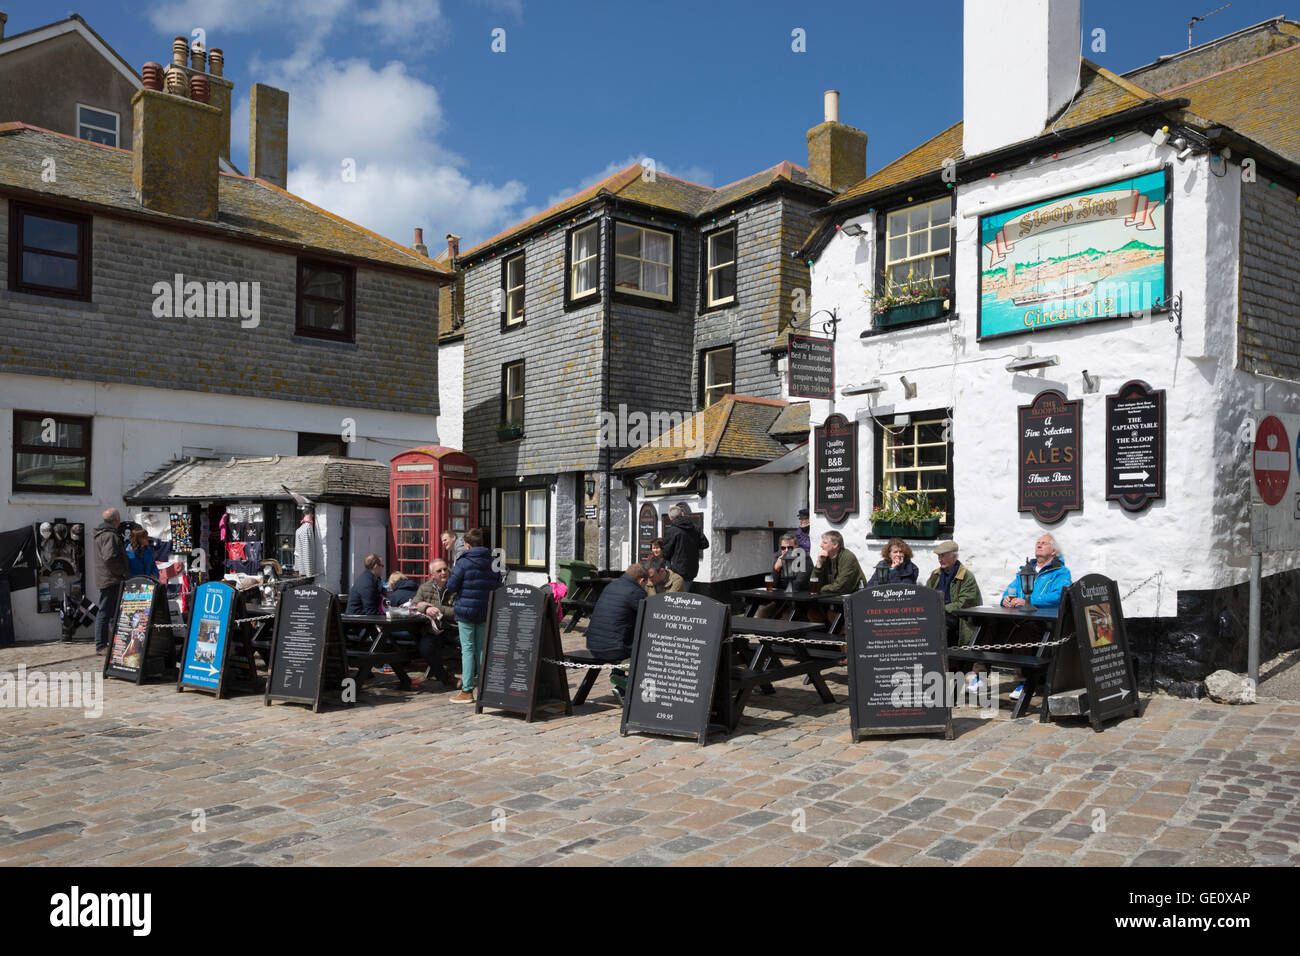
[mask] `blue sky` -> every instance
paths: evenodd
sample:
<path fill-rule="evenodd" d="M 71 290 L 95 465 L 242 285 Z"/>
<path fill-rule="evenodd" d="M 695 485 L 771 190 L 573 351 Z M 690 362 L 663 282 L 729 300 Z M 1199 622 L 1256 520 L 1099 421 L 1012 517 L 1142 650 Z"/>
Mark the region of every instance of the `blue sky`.
<path fill-rule="evenodd" d="M 451 230 L 473 243 L 632 162 L 651 157 L 659 169 L 708 185 L 722 185 L 786 159 L 806 165 L 805 131 L 821 120 L 823 90 L 841 90 L 841 120 L 869 133 L 867 168 L 873 171 L 961 117 L 962 2 L 886 3 L 869 0 L 588 2 L 555 0 L 158 0 L 151 4 L 105 0 L 75 9 L 137 69 L 148 60 L 167 62 L 172 36 L 204 28 L 209 46 L 222 47 L 237 100 L 232 128 L 233 159 L 247 168 L 247 89 L 256 81 L 290 91 L 290 190 L 407 244 L 414 226 L 423 226 L 431 249 Z M 1120 73 L 1186 47 L 1188 18 L 1221 6 L 1220 0 L 1084 0 L 1082 19 L 1090 58 Z M 1279 0 L 1237 0 L 1195 29 L 1199 43 L 1284 12 L 1300 19 Z M 67 12 L 39 2 L 7 0 L 8 35 L 50 22 Z M 356 182 L 344 182 L 340 170 L 347 159 L 356 162 Z M 1105 52 L 1090 49 L 1096 28 L 1105 30 Z M 504 30 L 505 52 L 492 52 L 493 30 Z M 804 30 L 806 52 L 793 52 L 794 30 Z"/>

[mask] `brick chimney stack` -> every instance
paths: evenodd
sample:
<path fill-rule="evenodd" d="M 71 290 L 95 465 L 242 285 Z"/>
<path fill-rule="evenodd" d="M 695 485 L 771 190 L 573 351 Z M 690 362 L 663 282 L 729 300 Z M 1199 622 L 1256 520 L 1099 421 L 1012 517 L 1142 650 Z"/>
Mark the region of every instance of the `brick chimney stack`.
<path fill-rule="evenodd" d="M 177 216 L 216 221 L 218 208 L 218 160 L 221 137 L 221 111 L 213 106 L 181 96 L 146 88 L 136 92 L 132 98 L 133 122 L 133 195 L 145 208 Z"/>
<path fill-rule="evenodd" d="M 454 266 L 454 262 L 459 254 L 459 243 L 462 237 L 449 233 L 446 236 L 449 261 L 449 266 Z"/>
<path fill-rule="evenodd" d="M 414 238 L 413 249 L 419 254 L 427 258 L 428 256 L 428 248 L 423 241 L 423 229 L 419 227 L 414 228 Z"/>
<path fill-rule="evenodd" d="M 807 132 L 808 155 L 808 172 L 812 179 L 838 193 L 864 178 L 866 174 L 866 149 L 868 138 L 866 133 L 839 122 L 839 92 L 832 90 L 824 94 L 824 121 Z"/>
<path fill-rule="evenodd" d="M 287 132 L 289 97 L 287 92 L 260 83 L 252 85 L 250 97 L 249 132 L 249 167 L 248 174 L 251 178 L 262 179 L 283 189 L 287 187 Z"/>

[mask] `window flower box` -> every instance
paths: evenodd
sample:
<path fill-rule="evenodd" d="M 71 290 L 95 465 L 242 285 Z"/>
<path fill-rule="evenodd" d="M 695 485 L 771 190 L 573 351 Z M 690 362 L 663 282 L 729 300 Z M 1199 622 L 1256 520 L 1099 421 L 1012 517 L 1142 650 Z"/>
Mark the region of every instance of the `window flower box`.
<path fill-rule="evenodd" d="M 499 441 L 509 441 L 521 438 L 523 433 L 523 425 L 499 425 L 496 430 L 497 437 Z"/>
<path fill-rule="evenodd" d="M 940 521 L 938 517 L 922 519 L 918 523 L 872 520 L 872 533 L 874 537 L 887 538 L 898 537 L 902 538 L 925 539 L 932 539 L 938 536 Z"/>
<path fill-rule="evenodd" d="M 878 328 L 898 326 L 940 317 L 945 313 L 945 299 L 941 297 L 934 297 L 911 303 L 893 306 L 886 311 L 876 315 L 874 324 Z"/>

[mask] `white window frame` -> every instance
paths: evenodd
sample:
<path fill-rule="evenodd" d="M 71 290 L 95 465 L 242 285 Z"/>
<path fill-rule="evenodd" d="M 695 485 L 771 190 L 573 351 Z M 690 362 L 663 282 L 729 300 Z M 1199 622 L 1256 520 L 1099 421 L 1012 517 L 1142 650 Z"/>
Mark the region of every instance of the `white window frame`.
<path fill-rule="evenodd" d="M 728 345 L 710 349 L 704 351 L 701 373 L 703 377 L 703 407 L 708 408 L 734 390 L 735 368 L 735 345 Z M 731 352 L 732 374 L 731 381 L 710 383 L 714 357 L 725 351 Z M 716 398 L 710 401 L 710 393 L 718 393 Z"/>
<path fill-rule="evenodd" d="M 507 326 L 516 325 L 524 321 L 525 315 L 524 303 L 526 282 L 525 277 L 526 265 L 525 254 L 521 253 L 505 261 L 505 321 Z M 511 285 L 512 279 L 512 271 L 518 270 L 517 285 Z M 518 298 L 518 310 L 514 308 L 516 294 Z"/>
<path fill-rule="evenodd" d="M 531 569 L 547 569 L 549 556 L 544 553 L 539 560 L 533 560 L 528 557 L 530 535 L 533 531 L 542 530 L 544 543 L 548 541 L 548 524 L 531 524 L 529 516 L 529 504 L 534 496 L 543 496 L 546 504 L 545 512 L 549 521 L 549 488 L 530 488 L 501 491 L 501 543 L 508 566 Z M 519 500 L 519 524 L 508 524 L 505 519 L 508 512 L 507 501 L 513 496 Z M 509 530 L 519 530 L 519 553 L 511 553 Z M 547 544 L 543 544 L 543 551 L 547 551 Z"/>
<path fill-rule="evenodd" d="M 117 112 L 84 104 L 76 103 L 76 120 L 77 138 L 85 139 L 81 132 L 83 127 L 100 132 L 112 134 L 114 138 L 113 147 L 120 147 L 121 141 L 121 117 Z M 90 110 L 114 117 L 115 125 L 113 129 L 106 128 L 95 123 L 83 121 L 82 116 L 82 109 Z"/>
<path fill-rule="evenodd" d="M 579 290 L 578 285 L 579 266 L 584 263 L 599 261 L 599 221 L 574 229 L 570 235 L 570 302 L 598 294 L 599 290 L 599 268 L 595 269 L 591 277 L 591 287 L 585 290 Z M 595 241 L 590 245 L 591 254 L 579 260 L 577 254 L 577 238 L 589 230 L 595 232 Z"/>
<path fill-rule="evenodd" d="M 524 423 L 525 393 L 525 361 L 520 361 L 506 364 L 503 386 L 504 396 L 504 423 L 509 426 L 516 426 L 523 427 Z M 512 373 L 518 370 L 518 393 L 513 393 L 511 389 Z M 510 414 L 513 402 L 518 402 L 519 411 L 517 420 Z"/>
<path fill-rule="evenodd" d="M 736 268 L 738 259 L 738 248 L 736 238 L 737 232 L 736 227 L 732 226 L 710 233 L 706 238 L 707 275 L 706 280 L 706 306 L 711 307 L 734 303 L 736 299 L 735 291 L 729 296 L 718 298 L 714 297 L 714 280 L 716 272 L 729 267 Z M 713 257 L 714 253 L 714 240 L 723 236 L 729 232 L 732 236 L 732 259 L 726 262 L 715 262 Z"/>
<path fill-rule="evenodd" d="M 937 285 L 952 285 L 953 255 L 951 230 L 952 196 L 948 195 L 932 201 L 888 210 L 886 217 L 884 256 L 886 281 L 904 282 L 910 270 L 916 280 L 933 279 Z M 910 226 L 913 213 L 922 208 L 930 210 L 925 227 L 914 230 Z M 912 237 L 927 234 L 927 252 L 910 253 Z M 948 256 L 948 271 L 936 277 L 934 273 L 933 260 L 944 255 Z M 892 258 L 892 246 L 895 239 L 905 239 L 908 248 L 901 258 Z M 933 246 L 933 232 L 936 228 L 942 230 L 945 246 L 937 251 Z M 900 215 L 905 217 L 906 229 L 900 233 L 893 232 L 894 218 Z M 940 221 L 934 221 L 934 208 L 945 203 L 948 214 Z M 895 278 L 896 268 L 902 273 Z"/>
<path fill-rule="evenodd" d="M 882 487 L 887 492 L 914 496 L 924 490 L 929 495 L 939 493 L 945 496 L 942 502 L 931 501 L 931 506 L 942 504 L 941 524 L 947 524 L 952 501 L 953 489 L 949 487 L 941 488 L 921 488 L 921 472 L 938 472 L 945 476 L 945 485 L 951 463 L 952 443 L 948 441 L 924 442 L 917 441 L 919 427 L 928 425 L 937 426 L 942 431 L 948 416 L 938 412 L 935 417 L 914 419 L 904 426 L 883 426 L 883 452 L 881 464 Z M 944 462 L 939 465 L 919 465 L 920 449 L 939 447 L 944 449 Z M 912 465 L 903 467 L 893 467 L 893 451 L 910 448 Z M 915 487 L 899 483 L 899 476 L 914 475 Z M 905 437 L 911 441 L 899 441 Z"/>
<path fill-rule="evenodd" d="M 621 293 L 640 296 L 666 302 L 672 302 L 675 279 L 673 267 L 676 236 L 672 232 L 624 222 L 615 222 L 614 260 L 614 288 Z M 653 233 L 665 236 L 669 239 L 668 258 L 666 262 L 646 259 L 641 256 L 630 256 L 618 252 L 618 240 L 619 230 L 632 230 L 641 234 L 640 246 L 643 253 L 645 246 L 645 234 Z M 654 293 L 639 287 L 635 288 L 618 285 L 617 281 L 619 260 L 627 260 L 638 264 L 638 286 L 644 286 L 645 265 L 667 269 L 667 294 Z"/>

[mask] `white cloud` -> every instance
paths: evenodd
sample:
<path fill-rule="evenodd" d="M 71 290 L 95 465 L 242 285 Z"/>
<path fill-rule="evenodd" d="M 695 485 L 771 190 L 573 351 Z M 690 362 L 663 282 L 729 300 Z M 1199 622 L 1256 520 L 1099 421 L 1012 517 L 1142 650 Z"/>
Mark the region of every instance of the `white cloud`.
<path fill-rule="evenodd" d="M 391 44 L 405 44 L 415 49 L 431 46 L 446 32 L 448 25 L 443 17 L 440 5 L 436 0 L 425 0 L 421 3 L 411 3 L 406 0 L 381 0 L 376 6 L 357 12 L 356 18 L 358 22 L 377 29 L 382 39 Z"/>

